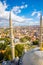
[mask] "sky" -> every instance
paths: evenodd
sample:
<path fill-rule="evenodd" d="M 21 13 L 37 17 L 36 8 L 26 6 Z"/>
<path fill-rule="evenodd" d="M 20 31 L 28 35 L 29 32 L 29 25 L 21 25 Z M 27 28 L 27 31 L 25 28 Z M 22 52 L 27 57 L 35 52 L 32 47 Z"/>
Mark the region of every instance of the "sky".
<path fill-rule="evenodd" d="M 43 17 L 43 0 L 0 0 L 0 26 L 3 27 L 7 26 L 8 28 L 9 24 L 9 14 L 11 10 L 11 14 L 12 22 L 13 26 L 26 26 L 35 25 L 39 25 L 40 23 L 40 11 L 42 14 L 42 19 Z"/>

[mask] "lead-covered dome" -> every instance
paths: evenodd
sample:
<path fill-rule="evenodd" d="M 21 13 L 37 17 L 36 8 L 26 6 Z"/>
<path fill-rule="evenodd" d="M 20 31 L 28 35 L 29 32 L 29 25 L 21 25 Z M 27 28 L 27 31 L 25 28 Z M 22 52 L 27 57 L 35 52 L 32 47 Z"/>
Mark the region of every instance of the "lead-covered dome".
<path fill-rule="evenodd" d="M 40 51 L 39 48 L 35 48 L 35 49 L 29 51 L 25 53 L 23 57 L 21 59 L 19 63 L 19 65 L 43 65 L 43 51 Z"/>

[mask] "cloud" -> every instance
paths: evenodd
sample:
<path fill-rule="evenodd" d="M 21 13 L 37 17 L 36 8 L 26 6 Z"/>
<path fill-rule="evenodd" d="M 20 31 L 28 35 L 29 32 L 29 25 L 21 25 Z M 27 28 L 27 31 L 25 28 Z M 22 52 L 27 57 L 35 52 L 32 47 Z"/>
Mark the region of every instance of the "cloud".
<path fill-rule="evenodd" d="M 6 2 L 2 3 L 0 0 L 0 15 L 1 17 L 7 7 L 8 6 L 4 3 Z"/>
<path fill-rule="evenodd" d="M 8 21 L 9 23 L 9 15 L 10 11 L 6 11 L 6 8 L 9 6 L 5 3 L 7 2 L 3 2 L 3 4 L 0 0 L 0 21 L 1 25 L 2 23 L 4 24 L 0 26 L 6 25 L 5 26 L 9 24 Z M 12 21 L 16 23 L 16 22 L 20 22 L 18 23 L 23 22 L 27 20 L 30 20 L 23 17 L 17 16 L 17 15 L 12 12 L 14 11 L 11 11 L 11 15 Z M 15 11 L 20 10 L 19 9 L 19 8 L 22 9 L 22 8 L 26 8 L 28 6 L 26 5 L 22 6 L 19 6 L 21 7 L 16 6 Z M 17 9 L 17 10 L 16 10 L 16 9 Z"/>
<path fill-rule="evenodd" d="M 3 18 L 5 19 L 9 19 L 9 15 L 10 11 L 6 11 L 7 5 L 6 6 L 4 2 L 4 5 L 0 0 L 0 18 L 4 19 Z M 14 11 L 11 12 L 12 15 L 12 19 L 16 20 L 20 21 L 19 20 L 23 21 L 24 19 L 22 17 L 18 16 L 17 15 L 12 12 Z M 17 6 L 17 8 L 18 8 L 18 7 Z"/>
<path fill-rule="evenodd" d="M 24 5 L 18 6 L 14 6 L 12 10 L 13 12 L 17 14 L 20 13 L 21 13 L 22 9 L 27 8 L 29 6 L 26 4 Z"/>
<path fill-rule="evenodd" d="M 21 22 L 25 20 L 24 18 L 16 15 L 12 12 L 11 11 L 12 20 L 19 22 Z"/>
<path fill-rule="evenodd" d="M 26 8 L 29 6 L 26 4 L 20 6 L 21 9 Z"/>
<path fill-rule="evenodd" d="M 30 15 L 33 16 L 38 12 L 35 11 Z"/>
<path fill-rule="evenodd" d="M 37 21 L 32 21 L 28 24 L 31 25 L 39 25 L 39 22 Z"/>
<path fill-rule="evenodd" d="M 42 18 L 43 20 L 43 15 Z"/>
<path fill-rule="evenodd" d="M 39 18 L 40 16 L 40 11 L 33 11 L 31 15 L 32 16 L 34 16 L 37 15 L 35 16 Z"/>
<path fill-rule="evenodd" d="M 14 6 L 16 7 L 13 7 L 12 11 L 17 14 L 17 13 L 21 13 L 21 10 L 19 6 Z"/>
<path fill-rule="evenodd" d="M 26 18 L 23 16 L 21 17 L 15 14 L 15 13 L 20 13 L 22 9 L 27 8 L 29 6 L 26 4 L 25 5 L 21 5 L 21 6 L 14 6 L 11 12 L 12 23 L 13 23 L 13 25 L 35 25 L 35 24 L 38 24 L 38 22 L 37 21 L 35 22 L 33 21 L 33 18 Z M 6 26 L 6 27 L 9 26 L 9 13 L 10 13 L 10 11 L 6 11 L 7 7 L 9 6 L 6 4 L 6 2 L 4 2 L 3 3 L 0 1 L 0 26 Z M 36 13 L 33 14 L 33 17 Z M 15 11 L 13 12 L 13 11 Z M 16 12 L 14 13 L 14 12 Z M 39 16 L 39 14 L 38 15 Z"/>

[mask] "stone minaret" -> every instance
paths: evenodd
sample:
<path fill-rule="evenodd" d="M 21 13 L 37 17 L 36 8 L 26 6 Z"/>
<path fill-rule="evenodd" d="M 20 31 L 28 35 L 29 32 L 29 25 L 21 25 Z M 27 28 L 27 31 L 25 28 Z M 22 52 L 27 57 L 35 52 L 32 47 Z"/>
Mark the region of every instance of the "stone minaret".
<path fill-rule="evenodd" d="M 13 40 L 14 41 L 13 29 L 11 17 L 11 13 L 10 11 L 9 17 L 9 21 L 10 33 L 11 43 L 11 47 L 12 57 L 12 61 L 15 57 L 15 49 L 14 51 L 15 48 Z"/>
<path fill-rule="evenodd" d="M 42 14 L 40 14 L 40 46 L 42 50 L 43 44 L 43 23 L 42 18 Z"/>
<path fill-rule="evenodd" d="M 42 43 L 42 15 L 40 13 L 40 43 Z"/>

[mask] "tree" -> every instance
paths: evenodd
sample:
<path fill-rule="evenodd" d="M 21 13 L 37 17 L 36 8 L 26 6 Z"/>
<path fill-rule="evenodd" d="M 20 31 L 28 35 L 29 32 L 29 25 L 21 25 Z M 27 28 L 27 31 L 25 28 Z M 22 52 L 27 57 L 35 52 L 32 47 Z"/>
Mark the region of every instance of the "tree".
<path fill-rule="evenodd" d="M 18 57 L 22 56 L 23 51 L 24 49 L 24 45 L 21 45 L 19 44 L 15 46 L 16 53 L 15 51 L 16 56 L 20 56 Z"/>
<path fill-rule="evenodd" d="M 23 37 L 30 41 L 32 39 L 28 36 Z"/>
<path fill-rule="evenodd" d="M 10 40 L 10 38 L 4 38 L 5 43 L 8 45 L 11 43 Z"/>
<path fill-rule="evenodd" d="M 10 45 L 10 38 L 0 38 L 0 41 L 4 41 L 4 43 L 1 42 L 0 45 L 0 50 L 6 50 L 4 49 L 8 46 L 6 45 Z"/>
<path fill-rule="evenodd" d="M 26 36 L 22 38 L 19 40 L 22 42 L 30 41 L 32 39 L 30 37 Z"/>
<path fill-rule="evenodd" d="M 1 51 L 0 53 L 0 62 L 2 62 L 4 57 L 4 55 Z"/>
<path fill-rule="evenodd" d="M 0 50 L 5 50 L 6 46 L 5 42 L 4 44 L 0 43 Z"/>
<path fill-rule="evenodd" d="M 38 39 L 37 41 L 36 39 L 34 42 L 33 40 L 33 45 L 38 45 L 39 43 Z"/>
<path fill-rule="evenodd" d="M 7 60 L 11 60 L 12 58 L 11 49 L 8 45 L 6 48 L 6 52 L 4 54 L 4 59 Z"/>
<path fill-rule="evenodd" d="M 5 42 L 7 45 L 10 44 L 10 38 L 0 38 L 0 41 L 5 41 Z"/>
<path fill-rule="evenodd" d="M 20 41 L 22 42 L 26 42 L 28 40 L 25 38 L 21 38 Z"/>

